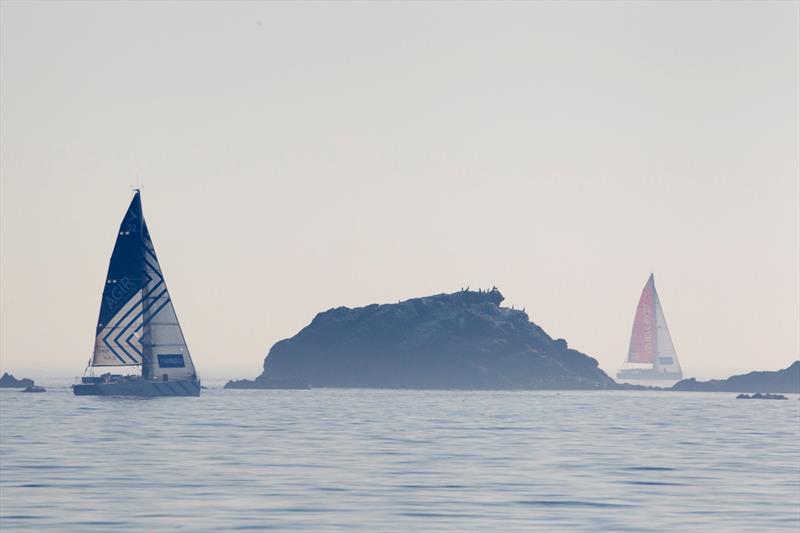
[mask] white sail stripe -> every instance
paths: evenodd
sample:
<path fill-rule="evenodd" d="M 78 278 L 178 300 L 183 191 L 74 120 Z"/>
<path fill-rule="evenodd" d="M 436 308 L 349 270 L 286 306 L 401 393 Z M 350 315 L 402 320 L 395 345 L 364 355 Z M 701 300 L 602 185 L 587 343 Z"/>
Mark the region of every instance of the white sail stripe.
<path fill-rule="evenodd" d="M 169 298 L 165 285 L 163 292 L 151 302 L 144 302 L 144 298 L 133 297 L 115 316 L 112 322 L 118 326 L 111 328 L 104 328 L 103 340 L 116 356 L 121 353 L 136 364 L 141 364 L 143 348 L 141 341 L 135 334 L 141 328 L 144 318 L 143 313 L 163 297 Z M 163 277 L 157 273 L 158 277 L 151 280 L 156 281 L 155 285 L 148 290 L 149 295 L 163 284 Z M 132 356 L 130 352 L 130 344 L 129 337 L 134 334 L 134 339 L 138 346 L 138 353 Z M 144 306 L 142 312 L 131 312 L 131 307 L 140 303 Z M 127 319 L 127 324 L 121 328 L 117 324 Z M 108 344 L 106 337 L 112 334 L 111 340 L 112 344 Z M 125 316 L 130 312 L 131 316 Z"/>
<path fill-rule="evenodd" d="M 141 357 L 132 357 L 124 350 L 120 351 L 133 361 L 129 363 L 120 361 L 119 352 L 119 345 L 115 342 L 113 337 L 120 329 L 119 324 L 126 319 L 129 312 L 133 318 L 138 314 L 134 308 L 141 303 L 141 291 L 137 291 L 114 316 L 110 322 L 106 324 L 96 338 L 95 346 L 94 363 L 99 358 L 107 363 L 109 358 L 108 354 L 104 353 L 103 346 L 107 349 L 111 351 L 113 359 L 119 364 L 139 364 L 141 361 Z M 128 328 L 128 324 L 121 329 L 124 331 Z M 108 338 L 111 338 L 111 344 L 108 343 Z"/>
<path fill-rule="evenodd" d="M 141 347 L 138 352 L 131 356 L 129 347 L 125 345 L 128 343 L 127 338 L 136 331 L 131 331 L 131 327 L 135 325 L 140 321 L 141 317 L 134 317 L 122 331 L 113 336 L 113 344 L 130 358 L 138 362 L 141 362 Z"/>
<path fill-rule="evenodd" d="M 144 319 L 144 312 L 147 307 L 143 297 L 143 291 L 140 291 L 141 295 L 137 304 L 141 303 L 143 308 L 142 311 L 132 313 L 130 317 L 122 317 L 128 319 L 128 323 L 121 329 L 123 330 L 113 335 L 113 342 L 117 349 L 121 351 L 129 358 L 141 364 L 143 348 L 140 339 L 136 338 L 136 333 Z M 129 344 L 128 338 L 133 335 L 139 345 L 139 352 L 134 356 L 130 355 L 125 344 Z M 130 329 L 135 327 L 135 329 Z"/>

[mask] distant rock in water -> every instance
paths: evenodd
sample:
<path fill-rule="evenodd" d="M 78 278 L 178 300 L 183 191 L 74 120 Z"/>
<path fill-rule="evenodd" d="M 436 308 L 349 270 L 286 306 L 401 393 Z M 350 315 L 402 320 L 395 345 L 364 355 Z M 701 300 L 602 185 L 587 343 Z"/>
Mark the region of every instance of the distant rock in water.
<path fill-rule="evenodd" d="M 255 380 L 249 380 L 245 379 L 239 380 L 231 380 L 225 384 L 224 389 L 300 389 L 305 390 L 310 389 L 309 384 L 300 379 L 271 379 L 259 377 Z"/>
<path fill-rule="evenodd" d="M 616 383 L 599 368 L 596 360 L 568 347 L 565 340 L 552 338 L 529 319 L 525 312 L 499 306 L 504 298 L 498 289 L 487 291 L 463 291 L 411 299 L 395 304 L 373 305 L 357 308 L 338 307 L 318 314 L 311 323 L 292 338 L 276 342 L 264 362 L 264 372 L 250 384 L 254 386 L 274 380 L 301 380 L 314 387 L 404 388 L 427 389 L 591 389 L 616 387 Z"/>
<path fill-rule="evenodd" d="M 20 392 L 29 393 L 41 393 L 46 392 L 45 388 L 41 386 L 32 385 L 27 387 L 23 390 Z"/>
<path fill-rule="evenodd" d="M 699 382 L 693 378 L 680 381 L 673 386 L 671 390 L 682 391 L 736 392 L 765 392 L 788 393 L 800 393 L 800 359 L 785 369 L 776 371 L 756 371 L 741 375 L 736 375 L 724 380 L 712 380 L 704 382 Z"/>
<path fill-rule="evenodd" d="M 752 395 L 742 394 L 736 395 L 736 399 L 755 399 L 778 400 L 787 400 L 787 397 L 780 394 L 772 394 L 768 393 L 766 394 L 756 393 Z"/>
<path fill-rule="evenodd" d="M 0 378 L 0 388 L 23 388 L 30 387 L 34 386 L 34 381 L 28 378 L 17 379 L 12 375 L 6 372 Z"/>

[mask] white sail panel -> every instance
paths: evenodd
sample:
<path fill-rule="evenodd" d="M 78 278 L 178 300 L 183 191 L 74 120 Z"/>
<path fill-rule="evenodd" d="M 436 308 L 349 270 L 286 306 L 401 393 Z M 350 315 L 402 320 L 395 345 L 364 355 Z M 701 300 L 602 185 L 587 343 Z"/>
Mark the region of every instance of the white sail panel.
<path fill-rule="evenodd" d="M 144 267 L 147 280 L 144 290 L 144 299 L 143 344 L 149 363 L 151 377 L 173 379 L 189 379 L 197 375 L 184 337 L 181 329 L 151 240 L 145 224 L 145 242 Z"/>
<path fill-rule="evenodd" d="M 136 290 L 129 299 L 110 320 L 107 324 L 99 324 L 99 331 L 96 337 L 91 366 L 116 366 L 139 365 L 142 361 L 141 326 L 143 321 L 142 308 L 142 290 Z M 106 284 L 114 284 L 116 280 L 108 280 Z"/>
<path fill-rule="evenodd" d="M 195 373 L 195 369 L 171 302 L 167 301 L 150 322 L 148 335 L 151 342 L 149 347 L 153 357 L 153 374 L 157 377 L 162 377 L 166 374 L 173 379 L 190 379 Z"/>
<path fill-rule="evenodd" d="M 680 372 L 681 370 L 664 314 L 657 294 L 654 290 L 655 323 L 656 329 L 656 355 L 654 363 L 654 368 L 661 372 Z"/>

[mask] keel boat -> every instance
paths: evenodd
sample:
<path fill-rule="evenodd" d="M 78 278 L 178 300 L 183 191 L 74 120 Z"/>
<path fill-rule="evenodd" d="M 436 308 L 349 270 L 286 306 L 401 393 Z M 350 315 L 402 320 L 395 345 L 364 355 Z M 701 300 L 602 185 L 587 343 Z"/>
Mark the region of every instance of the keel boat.
<path fill-rule="evenodd" d="M 628 355 L 623 367 L 617 374 L 617 378 L 632 380 L 679 380 L 683 377 L 682 372 L 655 286 L 653 273 L 651 274 L 641 294 L 637 308 L 631 335 Z"/>
<path fill-rule="evenodd" d="M 75 395 L 155 397 L 160 396 L 200 396 L 201 385 L 175 312 L 142 210 L 141 192 L 137 189 L 120 226 L 106 276 L 95 337 L 94 349 L 85 374 L 79 383 L 72 386 Z"/>

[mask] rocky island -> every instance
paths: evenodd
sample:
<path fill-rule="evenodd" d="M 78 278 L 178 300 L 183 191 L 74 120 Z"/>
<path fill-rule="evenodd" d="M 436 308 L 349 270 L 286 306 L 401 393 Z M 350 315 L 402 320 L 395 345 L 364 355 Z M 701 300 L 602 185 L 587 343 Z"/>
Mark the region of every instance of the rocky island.
<path fill-rule="evenodd" d="M 713 380 L 701 382 L 691 378 L 680 381 L 673 386 L 671 390 L 682 391 L 728 392 L 751 392 L 800 393 L 800 359 L 785 369 L 774 371 L 756 371 L 741 375 L 736 375 L 724 380 Z"/>
<path fill-rule="evenodd" d="M 28 378 L 17 379 L 11 374 L 5 371 L 0 379 L 0 388 L 17 388 L 21 389 L 34 386 L 34 381 Z"/>
<path fill-rule="evenodd" d="M 787 397 L 781 394 L 775 394 L 765 393 L 767 394 L 756 393 L 752 395 L 748 395 L 743 393 L 736 396 L 736 399 L 755 399 L 778 400 L 787 400 Z"/>
<path fill-rule="evenodd" d="M 295 383 L 317 387 L 331 387 L 512 390 L 517 389 L 600 389 L 617 387 L 616 383 L 599 368 L 596 360 L 569 347 L 564 339 L 554 339 L 529 319 L 525 311 L 500 306 L 505 297 L 495 288 L 485 291 L 462 290 L 454 293 L 415 298 L 393 304 L 375 304 L 357 308 L 339 307 L 320 313 L 294 337 L 273 344 L 265 360 L 263 373 L 253 381 L 243 380 L 229 382 L 226 388 L 273 388 L 277 385 Z"/>

